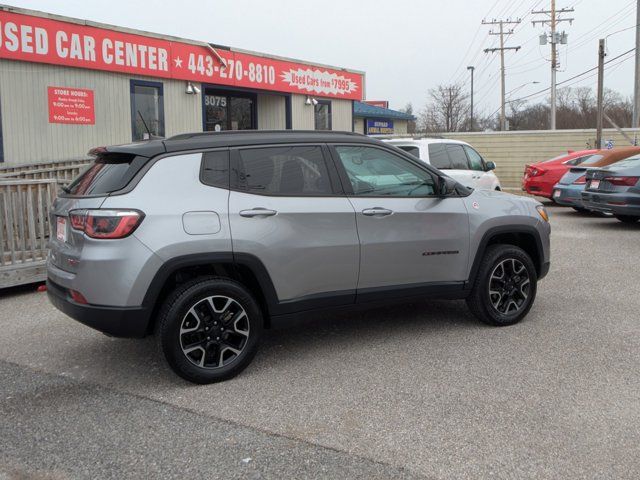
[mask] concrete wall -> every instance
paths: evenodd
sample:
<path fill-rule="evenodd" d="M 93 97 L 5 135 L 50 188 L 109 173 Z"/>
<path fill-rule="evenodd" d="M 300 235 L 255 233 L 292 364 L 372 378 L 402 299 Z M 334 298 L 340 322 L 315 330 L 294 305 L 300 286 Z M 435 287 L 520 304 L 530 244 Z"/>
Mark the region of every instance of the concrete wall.
<path fill-rule="evenodd" d="M 442 136 L 467 142 L 476 148 L 481 155 L 487 160 L 494 161 L 497 165 L 496 173 L 502 182 L 503 187 L 520 189 L 525 164 L 534 163 L 555 157 L 569 150 L 580 150 L 593 147 L 595 143 L 595 129 L 584 130 L 526 131 L 498 132 L 475 132 L 443 133 Z M 614 146 L 627 146 L 631 144 L 618 132 L 613 129 L 605 129 L 603 133 L 603 143 L 610 139 L 614 141 Z M 640 140 L 640 130 L 624 129 L 625 133 L 633 139 L 636 134 Z"/>
<path fill-rule="evenodd" d="M 2 119 L 5 164 L 33 163 L 43 161 L 73 158 L 84 155 L 91 147 L 130 142 L 132 138 L 131 124 L 130 79 L 155 80 L 149 78 L 80 69 L 6 60 L 0 60 L 0 108 Z M 77 125 L 48 123 L 47 86 L 84 88 L 94 90 L 95 125 Z M 164 93 L 165 136 L 181 133 L 202 130 L 202 109 L 200 96 L 184 94 L 185 81 L 162 80 Z"/>

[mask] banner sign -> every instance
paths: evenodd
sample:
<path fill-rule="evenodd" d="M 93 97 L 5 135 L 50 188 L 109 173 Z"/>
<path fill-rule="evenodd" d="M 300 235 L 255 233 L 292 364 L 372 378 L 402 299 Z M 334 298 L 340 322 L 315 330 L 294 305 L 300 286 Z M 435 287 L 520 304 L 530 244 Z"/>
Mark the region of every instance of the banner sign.
<path fill-rule="evenodd" d="M 95 125 L 94 94 L 93 90 L 62 87 L 50 87 L 48 89 L 49 123 L 80 124 Z"/>
<path fill-rule="evenodd" d="M 392 120 L 372 119 L 367 119 L 367 123 L 366 126 L 367 130 L 366 134 L 394 134 L 394 125 Z"/>
<path fill-rule="evenodd" d="M 224 61 L 220 60 L 210 47 L 160 39 L 68 22 L 4 11 L 0 11 L 0 58 L 132 74 L 292 93 L 358 100 L 362 99 L 363 75 L 355 73 L 220 49 L 215 50 Z"/>
<path fill-rule="evenodd" d="M 362 103 L 365 103 L 369 105 L 388 109 L 389 107 L 389 101 L 387 100 L 379 100 L 381 101 L 373 100 L 366 100 Z"/>

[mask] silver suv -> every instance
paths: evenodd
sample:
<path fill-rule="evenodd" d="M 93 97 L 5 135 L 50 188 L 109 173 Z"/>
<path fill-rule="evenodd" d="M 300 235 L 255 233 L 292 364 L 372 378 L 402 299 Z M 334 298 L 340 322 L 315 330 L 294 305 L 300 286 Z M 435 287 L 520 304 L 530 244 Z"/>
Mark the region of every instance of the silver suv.
<path fill-rule="evenodd" d="M 332 132 L 272 131 L 185 134 L 166 139 L 92 150 L 96 161 L 58 196 L 51 213 L 52 235 L 48 265 L 48 295 L 54 305 L 69 316 L 110 336 L 139 337 L 155 332 L 168 363 L 177 374 L 193 382 L 206 383 L 228 379 L 243 370 L 255 355 L 263 329 L 282 319 L 321 308 L 347 308 L 369 302 L 388 302 L 431 297 L 466 299 L 471 311 L 482 321 L 492 325 L 510 325 L 522 319 L 533 305 L 537 282 L 548 272 L 550 228 L 544 206 L 531 199 L 498 192 L 470 190 L 393 145 L 356 134 Z"/>

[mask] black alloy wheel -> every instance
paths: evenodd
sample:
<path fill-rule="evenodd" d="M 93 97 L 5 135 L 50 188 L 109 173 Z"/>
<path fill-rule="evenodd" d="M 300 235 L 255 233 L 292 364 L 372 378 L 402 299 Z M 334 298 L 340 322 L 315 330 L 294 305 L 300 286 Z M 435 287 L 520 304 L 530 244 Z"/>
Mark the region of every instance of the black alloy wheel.
<path fill-rule="evenodd" d="M 169 296 L 163 305 L 158 317 L 158 339 L 160 347 L 170 367 L 180 376 L 192 382 L 201 384 L 221 381 L 234 377 L 248 366 L 256 353 L 263 326 L 263 319 L 261 309 L 252 294 L 241 284 L 232 279 L 219 277 L 201 277 L 178 287 Z"/>
<path fill-rule="evenodd" d="M 488 247 L 480 264 L 470 293 L 466 300 L 467 304 L 474 315 L 483 322 L 495 326 L 505 326 L 515 324 L 527 315 L 534 301 L 537 290 L 537 273 L 533 262 L 527 253 L 516 245 L 502 244 L 496 244 Z"/>

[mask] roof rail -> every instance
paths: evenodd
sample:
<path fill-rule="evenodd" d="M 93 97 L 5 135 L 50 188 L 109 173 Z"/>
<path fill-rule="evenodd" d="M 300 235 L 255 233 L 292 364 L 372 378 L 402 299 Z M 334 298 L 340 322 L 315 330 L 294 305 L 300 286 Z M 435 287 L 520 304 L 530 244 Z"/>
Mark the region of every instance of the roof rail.
<path fill-rule="evenodd" d="M 253 129 L 251 130 L 234 130 L 218 131 L 196 132 L 179 134 L 168 138 L 165 140 L 185 140 L 195 138 L 214 136 L 227 136 L 231 135 L 260 134 L 299 134 L 338 135 L 343 135 L 364 136 L 359 133 L 346 131 L 310 130 L 259 130 Z"/>

